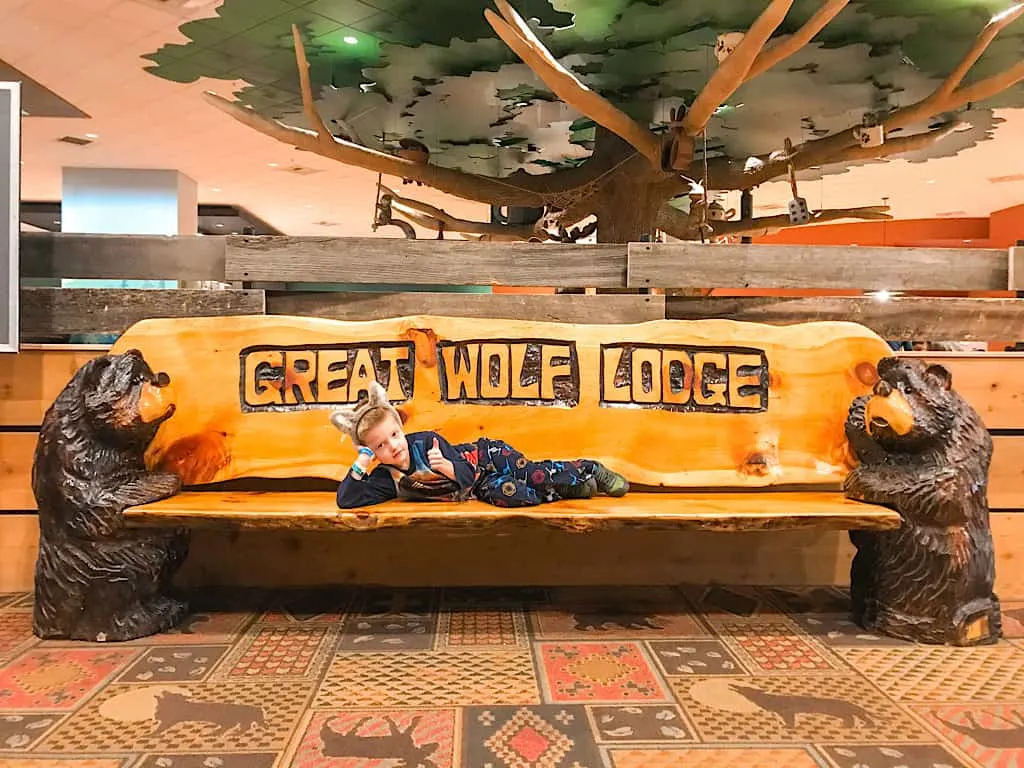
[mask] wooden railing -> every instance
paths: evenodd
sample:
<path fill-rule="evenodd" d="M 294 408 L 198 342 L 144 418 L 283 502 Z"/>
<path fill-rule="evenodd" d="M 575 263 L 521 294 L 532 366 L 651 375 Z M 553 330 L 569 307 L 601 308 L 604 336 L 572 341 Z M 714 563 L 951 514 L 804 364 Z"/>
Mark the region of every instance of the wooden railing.
<path fill-rule="evenodd" d="M 193 288 L 161 290 L 22 288 L 22 338 L 45 339 L 73 333 L 118 333 L 140 318 L 264 313 L 311 315 L 352 320 L 411 314 L 428 314 L 583 322 L 637 322 L 658 318 L 693 319 L 717 317 L 773 323 L 852 319 L 891 339 L 1000 340 L 1024 338 L 1024 314 L 1013 292 L 1024 290 L 1024 250 L 735 245 L 714 247 L 691 243 L 607 245 L 505 244 L 372 238 L 133 236 L 22 233 L 21 266 L 23 277 L 50 279 L 71 278 L 200 281 L 219 283 L 224 290 Z M 415 294 L 285 290 L 305 283 L 416 284 L 429 289 Z M 615 295 L 572 293 L 522 294 L 475 294 L 443 292 L 450 285 L 513 286 L 562 289 L 594 289 Z M 839 291 L 850 295 L 786 296 L 694 296 L 695 291 L 740 288 L 778 294 L 780 289 Z M 899 296 L 881 302 L 864 291 L 986 292 L 990 298 Z"/>
<path fill-rule="evenodd" d="M 171 290 L 23 288 L 21 308 L 22 339 L 52 339 L 75 333 L 118 333 L 143 318 L 261 313 L 310 315 L 353 320 L 419 314 L 625 324 L 660 318 L 720 317 L 775 323 L 828 319 L 858 321 L 887 338 L 931 340 L 1024 340 L 1024 303 L 1012 292 L 1024 290 L 1024 249 L 997 250 L 760 246 L 704 246 L 693 244 L 568 245 L 490 244 L 444 241 L 262 237 L 156 237 L 23 233 L 21 273 L 30 278 L 156 279 L 218 282 L 225 289 L 186 288 Z M 352 580 L 393 584 L 476 583 L 541 584 L 557 579 L 580 583 L 739 582 L 785 584 L 844 583 L 852 551 L 844 534 L 595 534 L 589 537 L 534 536 L 438 538 L 423 534 L 395 534 L 370 541 L 296 534 L 283 547 L 280 538 L 246 534 L 237 539 L 211 531 L 197 536 L 182 578 L 193 583 L 294 585 Z M 30 481 L 32 456 L 43 413 L 76 369 L 104 347 L 28 345 L 18 355 L 0 355 L 0 592 L 31 586 L 37 527 Z M 914 353 L 942 362 L 952 371 L 956 388 L 980 412 L 995 442 L 989 489 L 1000 596 L 1024 598 L 1024 377 L 1024 353 Z M 396 283 L 438 286 L 437 292 L 378 293 L 293 290 L 305 283 Z M 444 293 L 451 284 L 596 289 L 605 293 L 489 294 Z M 850 295 L 782 296 L 692 296 L 707 288 L 828 289 Z M 880 301 L 862 292 L 879 290 L 995 293 L 995 298 L 909 296 Z M 399 566 L 393 556 L 398 546 L 404 554 Z"/>

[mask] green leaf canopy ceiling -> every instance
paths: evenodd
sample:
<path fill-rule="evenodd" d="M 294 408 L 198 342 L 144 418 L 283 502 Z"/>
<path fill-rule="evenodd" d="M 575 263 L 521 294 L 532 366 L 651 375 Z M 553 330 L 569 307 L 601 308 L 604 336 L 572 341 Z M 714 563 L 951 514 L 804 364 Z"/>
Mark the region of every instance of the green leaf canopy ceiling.
<path fill-rule="evenodd" d="M 213 17 L 181 26 L 191 43 L 166 45 L 149 55 L 151 74 L 182 83 L 205 77 L 249 82 L 233 96 L 264 116 L 308 128 L 302 112 L 291 27 L 295 23 L 303 34 L 317 106 L 333 132 L 372 148 L 395 151 L 401 138 L 417 138 L 429 147 L 431 163 L 489 175 L 505 175 L 521 167 L 533 173 L 578 163 L 592 151 L 593 123 L 551 96 L 543 82 L 497 38 L 483 17 L 483 0 L 238 0 L 226 0 Z M 741 87 L 717 112 L 697 146 L 697 156 L 740 158 L 781 149 L 787 137 L 795 143 L 829 134 L 926 97 L 953 70 L 988 20 L 1008 7 L 1006 0 L 854 0 L 807 47 Z M 656 130 L 665 126 L 674 107 L 691 102 L 718 66 L 714 48 L 720 35 L 747 30 L 767 4 L 762 0 L 511 0 L 549 50 L 584 83 Z M 984 103 L 969 105 L 958 113 L 966 126 L 927 149 L 901 156 L 914 161 L 951 155 L 992 136 L 995 108 L 1024 106 L 1024 85 L 1019 84 Z M 965 79 L 965 85 L 1008 69 L 1024 56 L 1024 23 L 1016 23 L 999 35 Z M 792 34 L 821 6 L 823 0 L 796 0 L 776 36 Z M 927 128 L 924 123 L 906 128 L 904 134 Z"/>

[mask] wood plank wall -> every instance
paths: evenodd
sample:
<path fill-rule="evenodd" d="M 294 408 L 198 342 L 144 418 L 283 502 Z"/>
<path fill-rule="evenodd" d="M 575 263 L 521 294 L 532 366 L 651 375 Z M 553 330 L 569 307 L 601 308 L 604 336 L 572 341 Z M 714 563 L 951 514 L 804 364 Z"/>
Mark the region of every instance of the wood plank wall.
<path fill-rule="evenodd" d="M 565 584 L 708 582 L 788 585 L 846 583 L 852 550 L 844 533 L 793 532 L 665 535 L 631 531 L 581 535 L 532 530 L 500 537 L 484 534 L 444 537 L 427 533 L 387 532 L 370 534 L 274 533 L 228 533 L 209 531 L 194 535 L 192 554 L 179 576 L 184 584 L 297 585 L 352 582 L 375 584 Z M 37 523 L 29 477 L 38 427 L 46 409 L 77 368 L 103 348 L 39 346 L 0 357 L 0 592 L 31 589 L 37 541 Z M 1024 354 L 911 353 L 942 362 L 953 372 L 955 387 L 979 410 L 994 435 L 995 450 L 990 479 L 990 502 L 998 558 L 998 588 L 1003 597 L 1024 598 L 1024 484 Z"/>

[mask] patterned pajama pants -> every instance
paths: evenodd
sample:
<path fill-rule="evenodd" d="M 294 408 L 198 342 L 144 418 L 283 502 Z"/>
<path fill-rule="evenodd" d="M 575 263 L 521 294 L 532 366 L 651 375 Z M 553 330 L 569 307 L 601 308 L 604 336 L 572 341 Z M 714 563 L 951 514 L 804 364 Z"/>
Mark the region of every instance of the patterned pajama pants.
<path fill-rule="evenodd" d="M 481 472 L 474 489 L 474 496 L 480 500 L 501 507 L 517 507 L 532 506 L 561 499 L 555 486 L 575 486 L 583 484 L 593 476 L 596 468 L 595 462 L 586 459 L 570 461 L 530 461 L 521 453 L 502 441 L 488 438 L 478 440 L 478 462 Z"/>

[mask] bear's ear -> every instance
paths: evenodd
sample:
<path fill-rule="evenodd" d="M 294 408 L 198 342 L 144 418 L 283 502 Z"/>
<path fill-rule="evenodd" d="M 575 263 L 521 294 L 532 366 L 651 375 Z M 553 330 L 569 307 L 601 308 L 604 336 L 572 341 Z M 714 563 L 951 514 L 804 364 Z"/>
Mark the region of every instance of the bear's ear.
<path fill-rule="evenodd" d="M 926 369 L 925 376 L 932 379 L 945 390 L 950 390 L 952 383 L 952 376 L 949 370 L 943 366 L 938 364 L 931 364 Z"/>

